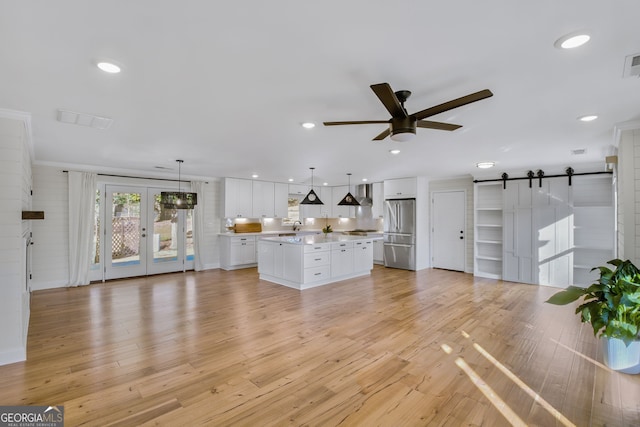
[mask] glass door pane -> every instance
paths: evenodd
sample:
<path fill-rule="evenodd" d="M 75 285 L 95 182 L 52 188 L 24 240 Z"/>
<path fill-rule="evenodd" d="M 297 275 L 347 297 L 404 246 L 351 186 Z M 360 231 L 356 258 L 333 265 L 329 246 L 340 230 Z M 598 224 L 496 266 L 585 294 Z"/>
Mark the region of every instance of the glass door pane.
<path fill-rule="evenodd" d="M 106 256 L 105 263 L 105 278 L 109 279 L 142 275 L 146 275 L 146 264 L 145 260 L 146 248 L 146 238 L 145 203 L 146 193 L 145 189 L 139 189 L 131 187 L 125 187 L 107 186 L 107 198 L 108 218 L 105 225 L 107 237 L 105 251 Z"/>
<path fill-rule="evenodd" d="M 185 241 L 184 237 L 183 214 L 182 210 L 165 207 L 161 202 L 161 189 L 150 188 L 148 195 L 149 204 L 148 208 L 150 214 L 149 223 L 152 224 L 148 252 L 149 256 L 147 270 L 149 274 L 156 274 L 169 272 L 182 271 L 184 267 L 184 247 Z"/>

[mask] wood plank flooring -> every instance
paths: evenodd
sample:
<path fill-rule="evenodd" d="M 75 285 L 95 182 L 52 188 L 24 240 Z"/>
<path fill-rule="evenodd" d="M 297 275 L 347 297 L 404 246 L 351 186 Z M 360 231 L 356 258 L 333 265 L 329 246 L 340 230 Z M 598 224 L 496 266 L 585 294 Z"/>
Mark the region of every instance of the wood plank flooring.
<path fill-rule="evenodd" d="M 542 303 L 556 289 L 476 278 L 468 274 L 440 270 L 404 271 L 375 266 L 371 276 L 300 291 L 258 280 L 257 269 L 179 273 L 109 282 L 85 287 L 34 292 L 28 343 L 28 361 L 0 367 L 0 405 L 64 405 L 66 425 L 269 426 L 291 425 L 326 426 L 491 426 L 514 425 L 561 426 L 640 426 L 640 376 L 620 374 L 604 368 L 599 345 L 588 325 L 582 325 L 571 309 Z"/>

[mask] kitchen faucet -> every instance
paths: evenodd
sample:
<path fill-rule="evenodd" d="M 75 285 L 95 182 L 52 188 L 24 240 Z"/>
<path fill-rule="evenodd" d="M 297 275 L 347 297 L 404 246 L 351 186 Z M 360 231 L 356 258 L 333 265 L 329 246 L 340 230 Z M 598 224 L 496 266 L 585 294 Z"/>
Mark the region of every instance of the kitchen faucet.
<path fill-rule="evenodd" d="M 296 220 L 293 225 L 293 231 L 298 231 L 302 225 L 301 221 L 297 220 Z"/>

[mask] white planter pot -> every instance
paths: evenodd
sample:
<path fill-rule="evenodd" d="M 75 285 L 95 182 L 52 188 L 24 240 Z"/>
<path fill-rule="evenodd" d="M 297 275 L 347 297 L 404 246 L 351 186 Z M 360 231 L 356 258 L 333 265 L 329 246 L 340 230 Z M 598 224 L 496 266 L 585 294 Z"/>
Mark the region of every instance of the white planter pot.
<path fill-rule="evenodd" d="M 610 338 L 602 337 L 601 339 L 603 352 L 604 363 L 612 369 L 623 373 L 634 374 L 640 373 L 640 341 L 633 341 L 627 346 L 624 341 L 616 338 Z"/>

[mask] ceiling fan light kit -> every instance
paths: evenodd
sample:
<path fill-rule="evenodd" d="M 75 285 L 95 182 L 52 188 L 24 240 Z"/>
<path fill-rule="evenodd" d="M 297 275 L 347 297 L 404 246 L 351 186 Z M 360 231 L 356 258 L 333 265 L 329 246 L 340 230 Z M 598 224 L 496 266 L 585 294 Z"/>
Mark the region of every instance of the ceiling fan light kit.
<path fill-rule="evenodd" d="M 428 117 L 435 115 L 493 96 L 492 92 L 486 89 L 422 110 L 413 114 L 409 114 L 403 105 L 412 92 L 404 90 L 394 92 L 388 83 L 381 83 L 370 86 L 379 99 L 391 115 L 391 119 L 387 120 L 350 121 L 334 122 L 324 122 L 324 126 L 363 124 L 388 124 L 388 128 L 375 137 L 374 141 L 384 140 L 389 135 L 393 141 L 402 142 L 409 141 L 415 136 L 417 127 L 451 131 L 458 129 L 462 125 L 423 120 Z"/>

